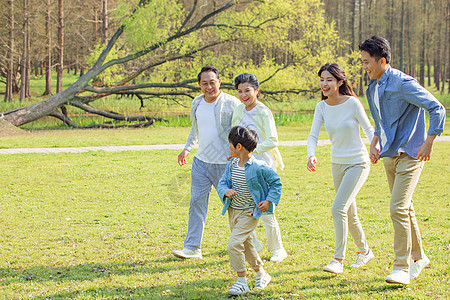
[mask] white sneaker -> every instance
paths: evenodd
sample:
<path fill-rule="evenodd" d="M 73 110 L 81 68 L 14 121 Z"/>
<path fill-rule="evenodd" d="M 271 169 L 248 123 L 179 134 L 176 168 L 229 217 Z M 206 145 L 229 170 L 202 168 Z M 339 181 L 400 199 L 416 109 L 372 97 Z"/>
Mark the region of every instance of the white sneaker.
<path fill-rule="evenodd" d="M 270 261 L 275 262 L 280 262 L 284 260 L 287 256 L 287 253 L 284 248 L 280 248 L 282 249 L 277 249 L 273 251 L 273 255 L 272 256 L 270 259 Z"/>
<path fill-rule="evenodd" d="M 425 254 L 424 257 L 422 259 L 415 262 L 413 261 L 415 260 L 411 260 L 410 267 L 410 271 L 409 273 L 410 279 L 414 279 L 418 277 L 421 272 L 430 262 L 430 261 Z"/>
<path fill-rule="evenodd" d="M 410 278 L 408 272 L 406 272 L 402 270 L 393 270 L 390 275 L 387 276 L 385 280 L 386 280 L 386 282 L 394 284 L 401 284 L 406 285 L 410 283 Z"/>
<path fill-rule="evenodd" d="M 188 259 L 188 258 L 197 259 L 202 259 L 202 256 L 201 249 L 193 250 L 188 249 L 184 248 L 183 250 L 173 250 L 173 255 L 179 258 Z"/>
<path fill-rule="evenodd" d="M 357 268 L 365 266 L 368 262 L 374 258 L 374 256 L 373 252 L 369 249 L 367 253 L 365 255 L 360 253 L 358 255 L 355 261 L 350 267 L 355 268 Z"/>
<path fill-rule="evenodd" d="M 329 264 L 324 267 L 323 270 L 324 271 L 332 273 L 343 273 L 343 264 L 338 261 L 339 260 L 333 259 L 332 259 Z"/>
<path fill-rule="evenodd" d="M 249 292 L 248 282 L 244 284 L 244 283 L 236 281 L 233 285 L 228 291 L 228 295 L 236 296 L 245 294 Z"/>
<path fill-rule="evenodd" d="M 256 277 L 255 288 L 256 289 L 263 289 L 268 285 L 271 280 L 271 276 L 265 271 L 262 274 Z"/>

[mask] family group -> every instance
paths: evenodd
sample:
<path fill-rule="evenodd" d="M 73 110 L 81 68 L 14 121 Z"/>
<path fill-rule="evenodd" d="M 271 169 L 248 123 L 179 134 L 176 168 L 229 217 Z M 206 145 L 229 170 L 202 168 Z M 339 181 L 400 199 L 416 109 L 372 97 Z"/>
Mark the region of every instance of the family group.
<path fill-rule="evenodd" d="M 368 176 L 371 163 L 375 164 L 382 158 L 391 194 L 390 215 L 394 229 L 394 250 L 395 256 L 392 273 L 385 278 L 387 283 L 408 284 L 430 263 L 424 251 L 413 204 L 412 196 L 425 162 L 430 159 L 434 139 L 444 131 L 445 107 L 413 78 L 390 66 L 391 52 L 389 42 L 381 37 L 373 36 L 360 44 L 362 65 L 370 79 L 366 94 L 375 127 L 371 125 L 362 105 L 349 83 L 342 68 L 336 64 L 326 64 L 319 69 L 321 100 L 316 107 L 310 134 L 307 143 L 307 169 L 312 172 L 316 171 L 317 161 L 315 154 L 320 128 L 324 125 L 332 144 L 331 152 L 332 174 L 336 194 L 332 207 L 335 235 L 335 246 L 334 257 L 322 270 L 333 273 L 342 273 L 348 231 L 360 251 L 351 267 L 356 268 L 364 266 L 375 257 L 370 248 L 358 217 L 355 198 Z M 188 163 L 186 159 L 194 145 L 198 142 L 198 150 L 192 161 L 191 180 L 191 196 L 188 227 L 183 250 L 173 250 L 175 257 L 186 259 L 202 259 L 201 245 L 207 212 L 209 195 L 213 185 L 224 205 L 222 215 L 227 212 L 231 231 L 228 246 L 229 261 L 238 278 L 228 291 L 228 295 L 241 295 L 250 292 L 246 276 L 246 260 L 256 272 L 255 289 L 264 289 L 272 278 L 263 268 L 263 263 L 258 253 L 263 248 L 255 233 L 258 219 L 262 219 L 266 231 L 268 248 L 272 253 L 270 261 L 280 262 L 288 256 L 283 246 L 279 224 L 274 214 L 276 205 L 280 202 L 282 184 L 276 170 L 285 168 L 277 146 L 278 138 L 274 118 L 269 108 L 259 101 L 259 82 L 255 75 L 247 73 L 240 74 L 233 80 L 239 99 L 220 90 L 221 81 L 218 69 L 204 66 L 198 75 L 198 83 L 203 94 L 193 100 L 190 115 L 192 126 L 185 148 L 177 157 L 180 166 Z M 369 153 L 361 138 L 360 126 L 370 142 Z M 429 115 L 428 132 L 425 123 L 425 110 Z"/>

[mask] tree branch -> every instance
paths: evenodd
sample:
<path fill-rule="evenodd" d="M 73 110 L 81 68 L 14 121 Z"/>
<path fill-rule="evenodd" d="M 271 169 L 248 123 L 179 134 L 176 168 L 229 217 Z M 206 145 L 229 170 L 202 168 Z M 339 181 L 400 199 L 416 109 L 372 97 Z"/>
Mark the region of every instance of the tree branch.
<path fill-rule="evenodd" d="M 268 81 L 274 77 L 278 72 L 287 68 L 291 65 L 295 64 L 300 62 L 308 56 L 306 54 L 305 56 L 299 59 L 292 61 L 287 62 L 283 67 L 277 69 L 274 73 L 264 80 L 260 82 L 260 85 Z"/>
<path fill-rule="evenodd" d="M 193 26 L 181 32 L 177 32 L 173 35 L 162 41 L 156 43 L 149 47 L 145 49 L 130 55 L 120 58 L 111 60 L 106 63 L 94 71 L 95 76 L 99 74 L 104 70 L 114 65 L 124 63 L 138 58 L 174 40 L 178 39 L 195 31 L 201 29 L 202 24 L 214 16 L 233 6 L 235 1 L 231 0 L 225 5 L 213 11 L 205 16 Z M 123 24 L 121 27 L 123 33 Z M 102 57 L 103 53 L 102 51 L 102 55 L 99 57 Z M 108 52 L 109 54 L 110 48 Z"/>
<path fill-rule="evenodd" d="M 177 33 L 180 33 L 183 28 L 184 28 L 191 18 L 197 7 L 198 0 L 194 0 L 193 6 L 190 12 L 186 18 L 185 19 L 183 23 L 178 30 Z"/>
<path fill-rule="evenodd" d="M 82 128 L 80 126 L 69 118 L 58 111 L 55 111 L 51 113 L 48 115 L 56 118 L 62 121 L 66 124 L 72 127 L 78 128 Z"/>
<path fill-rule="evenodd" d="M 125 79 L 121 80 L 117 85 L 123 85 L 128 82 L 132 80 L 138 76 L 144 71 L 162 64 L 167 62 L 185 58 L 199 52 L 211 47 L 225 43 L 230 42 L 235 40 L 234 37 L 233 39 L 229 39 L 220 41 L 216 41 L 208 44 L 196 49 L 190 51 L 186 53 L 177 55 L 170 57 L 167 56 L 163 59 L 160 58 L 160 60 L 155 62 L 150 63 L 136 71 Z"/>

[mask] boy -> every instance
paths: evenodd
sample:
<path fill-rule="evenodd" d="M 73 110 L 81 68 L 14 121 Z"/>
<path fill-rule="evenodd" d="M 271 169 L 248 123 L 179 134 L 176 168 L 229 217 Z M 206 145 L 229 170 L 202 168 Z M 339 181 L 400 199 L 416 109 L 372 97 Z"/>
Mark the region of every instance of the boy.
<path fill-rule="evenodd" d="M 222 215 L 228 210 L 228 214 L 231 233 L 228 247 L 229 259 L 233 270 L 237 272 L 238 279 L 228 291 L 228 295 L 242 295 L 249 292 L 246 276 L 246 269 L 245 258 L 257 273 L 255 289 L 263 289 L 267 286 L 271 279 L 270 275 L 262 268 L 263 264 L 252 242 L 252 233 L 256 226 L 261 213 L 267 211 L 271 203 L 278 205 L 281 194 L 281 181 L 276 172 L 262 162 L 255 159 L 252 155 L 252 151 L 256 148 L 258 139 L 256 131 L 235 125 L 229 133 L 229 149 L 231 158 L 219 183 L 217 189 L 220 198 L 224 204 Z"/>
<path fill-rule="evenodd" d="M 382 157 L 391 194 L 390 209 L 390 214 L 394 229 L 394 248 L 395 256 L 392 273 L 386 277 L 386 282 L 397 284 L 409 284 L 411 279 L 415 279 L 428 264 L 429 260 L 423 250 L 422 242 L 413 204 L 412 195 L 419 179 L 425 161 L 429 160 L 435 138 L 442 133 L 445 120 L 445 109 L 439 101 L 413 78 L 390 66 L 391 51 L 389 43 L 385 38 L 374 36 L 364 41 L 359 47 L 363 66 L 371 80 L 366 92 L 369 105 L 375 124 L 375 135 L 370 146 L 370 159 L 374 164 Z M 428 132 L 425 125 L 425 109 L 430 116 Z"/>

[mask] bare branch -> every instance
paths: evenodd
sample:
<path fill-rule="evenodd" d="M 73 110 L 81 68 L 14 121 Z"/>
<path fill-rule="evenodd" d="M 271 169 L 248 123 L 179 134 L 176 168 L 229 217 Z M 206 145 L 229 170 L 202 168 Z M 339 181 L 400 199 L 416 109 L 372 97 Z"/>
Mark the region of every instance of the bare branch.
<path fill-rule="evenodd" d="M 48 115 L 56 118 L 62 121 L 66 124 L 72 127 L 77 128 L 81 128 L 79 125 L 66 116 L 60 112 L 59 111 L 55 111 L 51 113 Z"/>
<path fill-rule="evenodd" d="M 197 7 L 198 0 L 194 0 L 193 6 L 190 12 L 186 18 L 185 19 L 183 23 L 178 30 L 177 33 L 180 33 L 183 28 L 184 28 L 191 18 Z"/>
<path fill-rule="evenodd" d="M 124 63 L 138 58 L 172 41 L 180 38 L 198 30 L 202 28 L 202 26 L 207 20 L 233 6 L 235 1 L 231 0 L 225 5 L 217 9 L 206 15 L 199 21 L 195 25 L 190 28 L 178 33 L 178 32 L 164 40 L 156 43 L 149 47 L 133 54 L 131 54 L 121 58 L 111 60 L 104 64 L 103 66 L 99 67 L 97 63 L 102 58 L 102 63 L 107 56 L 103 57 L 103 51 L 99 59 L 96 63 L 93 68 L 95 76 L 99 74 L 104 70 L 114 65 Z M 110 41 L 111 42 L 121 28 L 121 30 L 111 47 L 123 31 L 125 25 L 122 25 Z M 110 48 L 106 54 L 108 54 L 111 49 Z M 104 52 L 108 47 L 110 43 L 109 42 L 107 48 L 105 48 Z"/>
<path fill-rule="evenodd" d="M 287 68 L 291 65 L 295 65 L 295 64 L 300 62 L 308 56 L 306 54 L 305 56 L 299 59 L 292 61 L 287 62 L 285 65 L 280 68 L 277 69 L 274 73 L 264 80 L 260 82 L 260 85 L 268 81 L 274 77 L 278 72 Z"/>
<path fill-rule="evenodd" d="M 208 44 L 196 49 L 194 49 L 188 52 L 170 57 L 166 56 L 162 58 L 160 57 L 159 56 L 160 60 L 155 62 L 150 63 L 139 69 L 132 74 L 126 78 L 120 81 L 117 85 L 123 85 L 128 82 L 132 80 L 138 76 L 144 71 L 162 64 L 167 62 L 176 60 L 188 57 L 194 54 L 214 46 L 233 41 L 236 39 L 226 39 L 228 40 L 216 41 Z"/>

